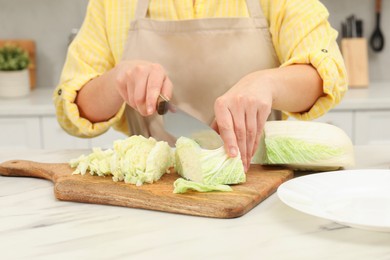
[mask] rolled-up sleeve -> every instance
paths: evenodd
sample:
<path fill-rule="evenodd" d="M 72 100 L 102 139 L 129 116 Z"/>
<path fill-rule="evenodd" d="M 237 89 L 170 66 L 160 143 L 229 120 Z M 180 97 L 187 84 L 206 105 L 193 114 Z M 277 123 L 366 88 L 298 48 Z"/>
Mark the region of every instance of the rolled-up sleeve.
<path fill-rule="evenodd" d="M 91 0 L 89 3 L 86 16 L 82 26 L 77 36 L 69 47 L 67 57 L 64 65 L 59 84 L 56 88 L 53 94 L 53 98 L 58 122 L 65 131 L 72 135 L 82 137 L 93 137 L 101 134 L 108 130 L 111 126 L 123 132 L 127 133 L 124 114 L 124 104 L 115 116 L 106 122 L 93 123 L 86 119 L 81 117 L 79 111 L 78 107 L 75 103 L 77 93 L 88 81 L 101 75 L 112 68 L 114 65 L 114 59 L 109 47 L 106 30 L 105 21 L 104 1 L 98 0 Z"/>
<path fill-rule="evenodd" d="M 302 113 L 292 113 L 284 111 L 285 117 L 291 116 L 301 120 L 310 120 L 320 117 L 340 102 L 348 88 L 346 71 L 343 59 L 336 41 L 338 33 L 331 26 L 328 21 L 329 14 L 326 8 L 317 0 L 276 0 L 270 5 L 269 14 L 270 29 L 274 46 L 282 67 L 288 66 L 294 64 L 311 64 L 318 72 L 323 81 L 323 95 L 315 103 L 310 110 Z"/>

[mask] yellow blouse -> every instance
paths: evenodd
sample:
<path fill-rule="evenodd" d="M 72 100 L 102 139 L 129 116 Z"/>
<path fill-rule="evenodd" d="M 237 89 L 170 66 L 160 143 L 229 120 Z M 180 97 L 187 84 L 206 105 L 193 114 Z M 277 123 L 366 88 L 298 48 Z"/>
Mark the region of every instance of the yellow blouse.
<path fill-rule="evenodd" d="M 102 74 L 113 67 L 120 61 L 130 24 L 133 18 L 137 0 L 90 0 L 84 22 L 77 36 L 69 47 L 67 57 L 59 83 L 53 95 L 58 120 L 61 126 L 70 134 L 82 137 L 94 137 L 107 131 L 111 126 L 120 131 L 127 133 L 128 129 L 124 112 L 124 105 L 113 118 L 106 122 L 92 123 L 86 119 L 80 117 L 78 107 L 74 102 L 79 89 L 90 80 Z M 319 99 L 307 113 L 292 113 L 284 112 L 285 116 L 291 116 L 303 120 L 310 120 L 320 116 L 339 103 L 347 89 L 347 78 L 343 61 L 336 41 L 337 33 L 329 24 L 327 19 L 329 14 L 324 6 L 317 0 L 259 0 L 265 16 L 268 21 L 273 43 L 280 62 L 284 66 L 301 63 L 306 64 L 311 64 L 316 68 L 323 80 L 323 86 L 324 96 Z M 172 20 L 218 17 L 226 17 L 249 16 L 245 0 L 195 0 L 160 0 L 151 0 L 149 8 L 149 15 L 151 19 Z"/>

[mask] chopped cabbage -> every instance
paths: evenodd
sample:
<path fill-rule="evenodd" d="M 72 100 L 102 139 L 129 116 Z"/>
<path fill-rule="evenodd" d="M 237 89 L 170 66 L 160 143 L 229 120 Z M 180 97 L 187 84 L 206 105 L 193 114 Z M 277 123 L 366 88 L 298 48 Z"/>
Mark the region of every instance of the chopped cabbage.
<path fill-rule="evenodd" d="M 184 193 L 188 191 L 189 190 L 194 190 L 199 192 L 220 191 L 232 191 L 232 188 L 228 185 L 221 185 L 223 184 L 215 185 L 205 184 L 192 181 L 189 181 L 182 178 L 178 178 L 174 183 L 174 193 Z"/>
<path fill-rule="evenodd" d="M 147 138 L 135 135 L 123 140 L 114 141 L 113 150 L 110 149 L 103 151 L 99 148 L 94 148 L 92 153 L 86 156 L 82 155 L 78 158 L 70 161 L 70 166 L 76 168 L 73 174 L 80 174 L 84 175 L 88 172 L 92 175 L 105 176 L 112 175 L 113 181 L 124 181 L 139 186 L 146 182 L 152 183 L 160 179 L 164 173 L 169 172 L 169 168 L 173 167 L 173 153 L 171 147 L 164 141 L 157 142 L 153 137 Z"/>
<path fill-rule="evenodd" d="M 191 182 L 183 182 L 183 180 L 178 180 L 174 183 L 175 187 L 181 187 L 179 188 L 175 188 L 174 192 L 177 193 L 190 189 L 194 189 L 200 191 L 207 191 L 214 190 L 227 191 L 226 187 L 218 188 L 218 185 L 233 184 L 238 184 L 246 181 L 246 177 L 242 161 L 240 155 L 236 157 L 232 158 L 227 155 L 223 146 L 214 150 L 202 149 L 194 140 L 184 137 L 180 137 L 176 143 L 175 159 L 176 167 L 176 171 L 183 177 Z M 203 185 L 203 189 L 200 189 L 201 185 Z"/>

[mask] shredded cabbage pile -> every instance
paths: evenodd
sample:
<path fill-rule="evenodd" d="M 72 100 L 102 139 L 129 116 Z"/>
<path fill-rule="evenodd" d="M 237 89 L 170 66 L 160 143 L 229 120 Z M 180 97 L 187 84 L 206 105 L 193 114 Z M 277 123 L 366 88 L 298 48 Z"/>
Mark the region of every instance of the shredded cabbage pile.
<path fill-rule="evenodd" d="M 152 183 L 160 179 L 163 174 L 168 172 L 173 165 L 173 153 L 171 148 L 167 142 L 159 141 L 158 143 L 153 137 L 147 138 L 135 135 L 123 140 L 118 140 L 114 142 L 113 149 L 102 150 L 99 148 L 94 148 L 92 153 L 86 156 L 82 155 L 78 158 L 70 161 L 70 166 L 77 169 L 72 173 L 85 175 L 88 171 L 91 175 L 104 176 L 112 176 L 113 181 L 122 181 L 140 186 L 144 183 Z"/>

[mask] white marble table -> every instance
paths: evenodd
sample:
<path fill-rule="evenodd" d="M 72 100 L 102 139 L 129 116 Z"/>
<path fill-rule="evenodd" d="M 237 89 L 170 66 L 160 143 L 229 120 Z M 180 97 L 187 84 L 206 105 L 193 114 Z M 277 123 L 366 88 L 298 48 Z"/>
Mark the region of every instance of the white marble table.
<path fill-rule="evenodd" d="M 66 202 L 56 200 L 53 193 L 53 185 L 49 181 L 29 178 L 0 177 L 0 259 L 327 259 L 376 259 L 390 259 L 390 233 L 367 231 L 341 226 L 330 221 L 305 214 L 288 207 L 280 201 L 275 193 L 244 216 L 236 219 L 214 219 L 119 207 Z M 0 162 L 10 159 L 25 159 L 43 162 L 64 162 L 86 151 L 78 150 L 65 151 L 19 150 L 10 151 L 0 150 Z M 357 168 L 390 168 L 390 145 L 380 147 L 356 147 Z"/>

